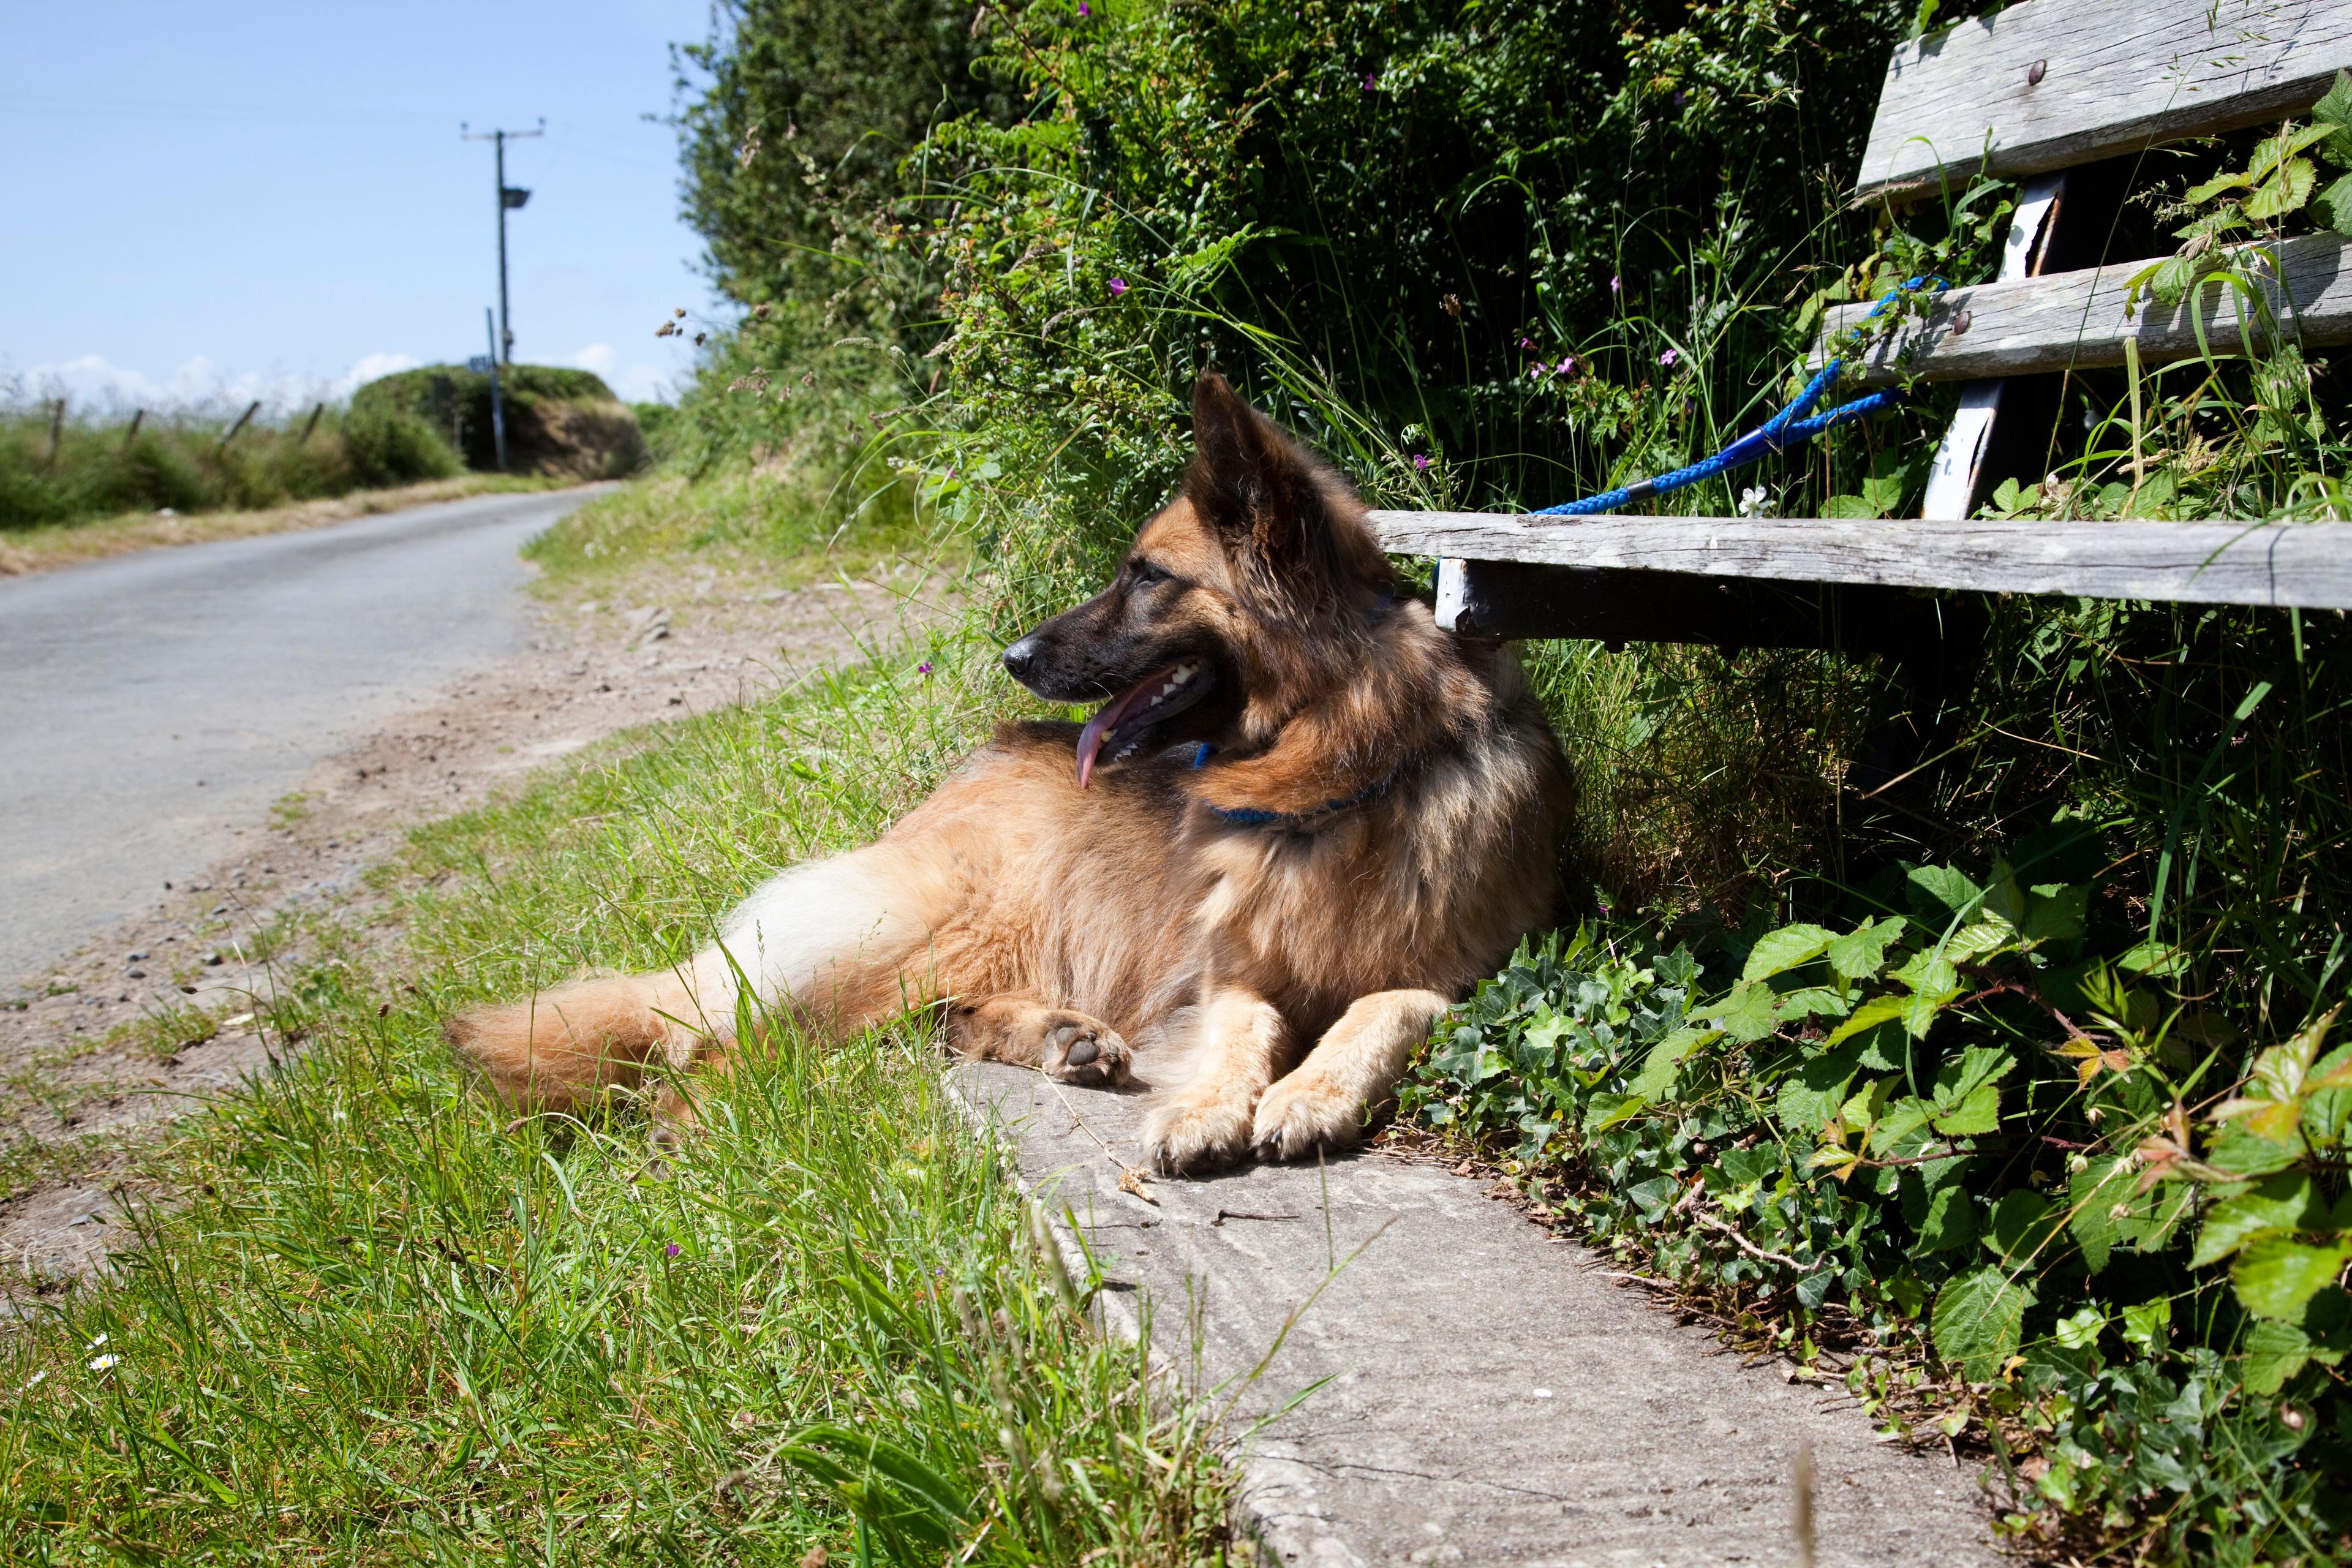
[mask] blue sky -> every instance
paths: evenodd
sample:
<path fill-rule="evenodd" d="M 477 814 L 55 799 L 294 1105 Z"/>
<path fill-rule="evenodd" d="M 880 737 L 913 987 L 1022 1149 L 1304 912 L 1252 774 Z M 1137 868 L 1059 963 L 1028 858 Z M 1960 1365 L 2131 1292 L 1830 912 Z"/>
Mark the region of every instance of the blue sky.
<path fill-rule="evenodd" d="M 77 406 L 335 396 L 371 374 L 485 352 L 482 310 L 497 294 L 491 147 L 459 140 L 459 121 L 528 129 L 545 117 L 546 138 L 509 145 L 508 178 L 534 195 L 508 222 L 516 358 L 594 368 L 625 397 L 654 397 L 688 372 L 691 351 L 651 332 L 677 306 L 702 317 L 712 298 L 698 269 L 699 240 L 679 221 L 675 132 L 657 122 L 674 105 L 669 44 L 702 39 L 710 26 L 707 0 L 609 0 L 278 4 L 276 0 L 77 0 L 0 5 L 0 397 L 68 394 Z"/>

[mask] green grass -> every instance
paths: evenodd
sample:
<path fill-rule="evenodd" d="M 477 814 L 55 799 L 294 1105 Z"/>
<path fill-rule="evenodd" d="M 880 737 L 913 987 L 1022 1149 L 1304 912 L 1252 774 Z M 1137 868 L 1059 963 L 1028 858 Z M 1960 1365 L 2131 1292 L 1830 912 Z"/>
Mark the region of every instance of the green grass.
<path fill-rule="evenodd" d="M 182 513 L 253 510 L 458 475 L 464 466 L 446 438 L 419 418 L 398 414 L 299 413 L 278 421 L 257 420 L 238 427 L 235 416 L 205 411 L 142 416 L 134 422 L 68 415 L 58 420 L 54 406 L 0 403 L 0 532 L 42 525 L 74 524 L 168 507 Z"/>
<path fill-rule="evenodd" d="M 927 551 L 930 531 L 910 499 L 912 488 L 888 474 L 838 479 L 779 461 L 751 468 L 734 467 L 697 482 L 672 472 L 614 491 L 572 512 L 529 545 L 524 553 L 556 577 L 584 582 L 626 574 L 651 560 L 756 565 L 782 585 L 845 574 L 855 576 L 896 554 Z"/>
<path fill-rule="evenodd" d="M 45 1298 L 0 1345 L 0 1552 L 12 1561 L 801 1563 L 816 1544 L 845 1561 L 1177 1563 L 1223 1560 L 1229 1494 L 1199 1411 L 1149 1377 L 1139 1351 L 1093 1332 L 1076 1287 L 1044 1259 L 1003 1157 L 946 1100 L 929 1030 L 920 1019 L 824 1048 L 785 1031 L 709 1104 L 709 1131 L 675 1161 L 651 1165 L 640 1119 L 513 1121 L 468 1082 L 436 1034 L 449 1010 L 599 964 L 645 968 L 687 952 L 747 887 L 782 864 L 863 838 L 919 795 L 982 732 L 984 714 L 958 673 L 982 668 L 973 647 L 935 640 L 925 678 L 913 650 L 804 691 L 608 745 L 499 805 L 420 833 L 391 881 L 407 956 L 387 966 L 322 930 L 267 1020 L 307 1047 L 289 1070 L 208 1109 L 148 1164 L 184 1201 L 140 1218 L 145 1244 L 110 1286 Z"/>

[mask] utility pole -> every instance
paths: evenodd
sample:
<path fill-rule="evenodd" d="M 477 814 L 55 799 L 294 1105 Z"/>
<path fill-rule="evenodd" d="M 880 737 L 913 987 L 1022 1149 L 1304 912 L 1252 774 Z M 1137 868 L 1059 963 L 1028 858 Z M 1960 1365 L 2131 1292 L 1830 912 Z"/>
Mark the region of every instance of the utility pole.
<path fill-rule="evenodd" d="M 541 117 L 537 129 L 527 132 L 497 129 L 486 133 L 472 133 L 461 121 L 461 140 L 493 142 L 494 147 L 498 226 L 499 280 L 498 336 L 493 344 L 493 358 L 510 364 L 513 341 L 509 307 L 506 216 L 508 210 L 523 208 L 530 195 L 530 189 L 507 185 L 504 171 L 504 142 L 509 140 L 534 139 L 544 135 L 544 121 Z"/>
<path fill-rule="evenodd" d="M 508 468 L 502 395 L 499 372 L 498 332 L 490 310 L 485 307 L 486 333 L 489 339 L 492 352 L 488 363 L 491 403 L 495 456 L 499 471 L 505 473 Z"/>

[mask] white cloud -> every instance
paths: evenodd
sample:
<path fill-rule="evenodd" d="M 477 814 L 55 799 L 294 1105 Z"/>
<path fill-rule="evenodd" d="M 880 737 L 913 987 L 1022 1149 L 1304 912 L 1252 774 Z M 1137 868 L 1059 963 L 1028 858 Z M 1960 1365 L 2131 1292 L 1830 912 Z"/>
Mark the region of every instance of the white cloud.
<path fill-rule="evenodd" d="M 333 383 L 330 395 L 336 399 L 343 398 L 368 382 L 405 370 L 418 367 L 422 362 L 407 353 L 376 353 L 362 356 Z"/>
<path fill-rule="evenodd" d="M 257 398 L 273 414 L 297 410 L 318 401 L 341 401 L 365 382 L 422 363 L 406 353 L 381 352 L 363 356 L 341 374 L 331 378 L 252 371 L 229 373 L 203 354 L 190 358 L 162 380 L 136 368 L 115 365 L 98 353 L 37 364 L 22 374 L 0 371 L 0 402 L 23 402 L 63 396 L 77 410 L 127 415 L 131 409 L 167 410 L 241 407 Z"/>
<path fill-rule="evenodd" d="M 622 367 L 616 349 L 605 342 L 590 343 L 569 357 L 568 364 L 597 374 L 624 401 L 672 401 L 675 395 L 660 367 L 637 363 Z"/>

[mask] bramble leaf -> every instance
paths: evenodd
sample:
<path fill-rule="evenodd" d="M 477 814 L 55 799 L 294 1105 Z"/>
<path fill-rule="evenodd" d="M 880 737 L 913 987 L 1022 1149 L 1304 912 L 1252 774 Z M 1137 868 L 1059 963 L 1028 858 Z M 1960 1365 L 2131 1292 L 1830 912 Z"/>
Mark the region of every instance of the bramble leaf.
<path fill-rule="evenodd" d="M 1925 1215 L 1916 1227 L 1919 1237 L 1914 1251 L 1922 1254 L 1931 1254 L 1962 1247 L 1978 1237 L 1977 1201 L 1961 1184 L 1956 1183 L 1938 1189 L 1929 1196 Z"/>
<path fill-rule="evenodd" d="M 1953 918 L 1973 910 L 1983 895 L 1975 883 L 1952 867 L 1918 867 L 1908 872 L 1906 879 L 1914 909 L 1940 931 Z"/>
<path fill-rule="evenodd" d="M 1902 1138 L 1927 1125 L 1937 1110 L 1933 1102 L 1917 1097 L 1906 1096 L 1889 1104 L 1875 1117 L 1870 1128 L 1870 1149 L 1875 1154 L 1885 1157 Z"/>
<path fill-rule="evenodd" d="M 1775 1017 L 1781 1022 L 1820 1016 L 1841 1019 L 1851 1011 L 1851 998 L 1826 987 L 1805 987 L 1779 994 L 1775 1005 Z"/>
<path fill-rule="evenodd" d="M 2297 1321 L 2314 1294 L 2333 1284 L 2352 1257 L 2352 1237 L 2322 1246 L 2281 1231 L 2257 1236 L 2244 1246 L 2231 1272 L 2238 1297 L 2248 1310 L 2260 1317 L 2284 1321 Z"/>
<path fill-rule="evenodd" d="M 2084 933 L 2090 889 L 2087 886 L 2076 884 L 2057 887 L 2046 893 L 2037 888 L 2030 900 L 2026 917 L 2020 929 L 2020 935 L 2029 943 L 2074 940 Z"/>
<path fill-rule="evenodd" d="M 1934 1125 L 1937 1131 L 1954 1137 L 1990 1134 L 1999 1128 L 1999 1089 L 1991 1084 L 1984 1084 L 1969 1092 L 1959 1103 L 1935 1117 Z"/>
<path fill-rule="evenodd" d="M 1939 1112 L 1934 1125 L 1950 1137 L 1990 1133 L 1998 1130 L 1999 1081 L 2015 1067 L 2015 1058 L 2006 1052 L 1993 1047 L 1971 1047 L 1938 1070 L 1931 1091 Z"/>
<path fill-rule="evenodd" d="M 1954 934 L 1944 945 L 1944 958 L 1954 963 L 1972 962 L 1999 952 L 2013 943 L 2018 934 L 2016 929 L 2004 919 L 1988 918 L 1971 922 Z"/>
<path fill-rule="evenodd" d="M 1833 933 L 1816 924 L 1798 923 L 1775 930 L 1759 938 L 1749 953 L 1741 978 L 1749 982 L 1765 980 L 1809 962 L 1822 954 L 1832 942 Z"/>
<path fill-rule="evenodd" d="M 1987 1266 L 1948 1279 L 1938 1292 L 1933 1308 L 1931 1331 L 1936 1352 L 1945 1361 L 1960 1367 L 1971 1381 L 1989 1382 L 1995 1378 L 2002 1363 L 2016 1351 L 2021 1338 L 2023 1316 L 2034 1297 L 1998 1268 Z"/>
<path fill-rule="evenodd" d="M 1805 1062 L 1781 1080 L 1775 1108 L 1779 1120 L 1788 1128 L 1817 1134 L 1836 1117 L 1843 1102 L 1846 1087 L 1857 1070 L 1862 1049 L 1858 1044 L 1830 1050 Z"/>
<path fill-rule="evenodd" d="M 1908 999 L 1900 995 L 1889 994 L 1874 998 L 1859 1006 L 1834 1030 L 1827 1037 L 1826 1044 L 1834 1045 L 1882 1024 L 1902 1017 Z"/>
<path fill-rule="evenodd" d="M 2315 122 L 2337 127 L 2352 126 L 2352 72 L 2340 71 L 2327 91 L 2313 107 L 2311 112 Z"/>
<path fill-rule="evenodd" d="M 2307 158 L 2291 157 L 2243 203 L 2247 216 L 2259 220 L 2279 217 L 2301 208 L 2309 199 L 2316 180 L 2316 169 Z"/>
<path fill-rule="evenodd" d="M 2191 187 L 2183 193 L 2182 201 L 2193 205 L 2202 205 L 2227 190 L 2248 187 L 2252 182 L 2244 172 L 2226 172 L 2211 179 Z"/>
<path fill-rule="evenodd" d="M 1833 972 L 1847 979 L 1868 979 L 1875 976 L 1884 964 L 1886 947 L 1902 935 L 1906 923 L 1899 916 L 1889 916 L 1865 922 L 1853 931 L 1833 939 L 1825 951 Z"/>
<path fill-rule="evenodd" d="M 2118 1222 L 2113 1209 L 2131 1194 L 2134 1183 L 2133 1170 L 2111 1157 L 2094 1160 L 2069 1182 L 2067 1230 L 2080 1248 L 2088 1271 L 2095 1275 L 2106 1267 L 2118 1236 Z"/>
<path fill-rule="evenodd" d="M 1719 1030 L 1686 1025 L 1672 1033 L 1652 1048 L 1638 1074 L 1626 1086 L 1626 1092 L 1647 1101 L 1661 1100 L 1673 1089 L 1681 1062 L 1696 1049 L 1721 1037 Z"/>
<path fill-rule="evenodd" d="M 1718 1005 L 1712 1020 L 1727 1037 L 1744 1043 L 1763 1039 L 1771 1034 L 1776 1025 L 1774 1014 L 1775 995 L 1769 986 L 1759 983 L 1743 980 Z"/>
<path fill-rule="evenodd" d="M 1986 1245 L 2005 1259 L 2021 1263 L 2039 1252 L 2058 1228 L 2062 1215 L 2040 1194 L 2021 1187 L 2006 1194 L 1993 1209 L 1985 1238 Z"/>
<path fill-rule="evenodd" d="M 2291 1231 L 2315 1227 L 2326 1217 L 2309 1176 L 2298 1171 L 2273 1175 L 2245 1193 L 2218 1205 L 2208 1212 L 2190 1260 L 2191 1267 L 2203 1268 L 2229 1257 L 2259 1235 L 2274 1230 Z"/>

